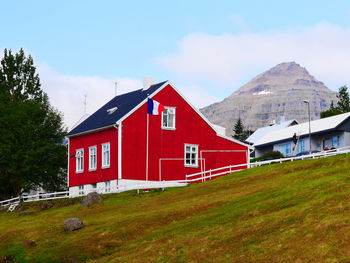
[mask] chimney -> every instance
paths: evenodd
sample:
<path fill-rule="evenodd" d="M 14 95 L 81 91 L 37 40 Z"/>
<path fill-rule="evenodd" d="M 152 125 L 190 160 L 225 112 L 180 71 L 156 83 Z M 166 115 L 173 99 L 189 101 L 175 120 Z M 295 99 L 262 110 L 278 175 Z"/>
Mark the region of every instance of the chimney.
<path fill-rule="evenodd" d="M 143 89 L 146 90 L 150 88 L 150 86 L 152 86 L 155 82 L 154 78 L 150 77 L 145 77 L 143 81 Z"/>

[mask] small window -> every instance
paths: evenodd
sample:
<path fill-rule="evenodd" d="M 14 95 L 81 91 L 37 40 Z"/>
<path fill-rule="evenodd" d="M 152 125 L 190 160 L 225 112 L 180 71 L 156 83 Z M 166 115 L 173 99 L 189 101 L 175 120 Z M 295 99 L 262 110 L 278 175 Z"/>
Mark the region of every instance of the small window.
<path fill-rule="evenodd" d="M 289 143 L 281 145 L 279 147 L 280 150 L 279 150 L 285 157 L 289 157 L 291 154 L 291 144 Z"/>
<path fill-rule="evenodd" d="M 84 149 L 80 149 L 76 150 L 76 172 L 79 173 L 83 172 L 83 164 L 84 160 L 83 162 L 84 156 Z"/>
<path fill-rule="evenodd" d="M 298 145 L 298 151 L 299 153 L 305 151 L 305 141 L 303 140 L 299 140 Z"/>
<path fill-rule="evenodd" d="M 332 141 L 333 148 L 334 147 L 336 147 L 334 148 L 339 147 L 339 136 L 333 136 Z"/>
<path fill-rule="evenodd" d="M 104 143 L 106 144 L 102 144 L 102 168 L 109 168 L 110 166 L 110 143 Z"/>
<path fill-rule="evenodd" d="M 191 145 L 185 144 L 185 167 L 198 167 L 198 145 Z"/>
<path fill-rule="evenodd" d="M 96 170 L 97 164 L 97 147 L 95 146 L 89 148 L 89 171 L 93 171 Z"/>
<path fill-rule="evenodd" d="M 80 185 L 79 188 L 79 195 L 84 195 L 84 185 Z"/>
<path fill-rule="evenodd" d="M 162 128 L 165 129 L 175 129 L 175 115 L 176 109 L 174 108 L 169 107 L 165 107 L 165 109 L 162 113 Z"/>
<path fill-rule="evenodd" d="M 106 181 L 105 184 L 105 192 L 108 193 L 111 191 L 110 186 L 110 181 Z"/>

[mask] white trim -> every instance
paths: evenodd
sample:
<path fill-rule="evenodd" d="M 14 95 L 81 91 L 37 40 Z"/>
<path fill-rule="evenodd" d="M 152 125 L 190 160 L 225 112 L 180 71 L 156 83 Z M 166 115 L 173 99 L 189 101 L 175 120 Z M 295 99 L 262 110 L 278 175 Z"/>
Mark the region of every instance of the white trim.
<path fill-rule="evenodd" d="M 161 114 L 161 129 L 166 130 L 176 130 L 176 107 L 166 106 L 163 107 L 167 110 L 174 110 L 174 120 L 173 127 L 163 126 L 163 118 L 164 110 Z M 167 125 L 169 121 L 169 113 L 166 115 L 168 116 L 167 121 Z"/>
<path fill-rule="evenodd" d="M 195 144 L 189 144 L 185 143 L 184 146 L 184 167 L 193 168 L 198 168 L 199 166 L 198 162 L 199 156 L 199 145 Z M 195 162 L 194 166 L 193 164 L 186 164 L 186 159 L 187 161 L 186 154 L 186 147 L 190 147 L 190 156 L 192 152 L 191 151 L 192 147 L 195 147 L 196 149 L 196 155 Z M 190 162 L 192 160 L 191 156 L 190 158 Z"/>
<path fill-rule="evenodd" d="M 89 149 L 89 171 L 96 171 L 97 167 L 97 146 L 95 145 L 93 146 L 88 147 Z M 94 167 L 90 167 L 92 166 L 91 163 L 91 149 L 95 149 L 95 163 Z"/>
<path fill-rule="evenodd" d="M 152 98 L 153 97 L 163 89 L 169 84 L 170 84 L 169 81 L 166 81 L 163 85 L 151 94 L 148 96 L 141 102 L 126 114 L 115 123 L 118 124 L 118 125 L 127 118 L 131 115 L 146 103 L 147 103 L 148 98 Z"/>
<path fill-rule="evenodd" d="M 122 179 L 122 124 L 120 121 L 120 124 L 118 126 L 118 179 Z"/>
<path fill-rule="evenodd" d="M 106 143 L 101 144 L 101 148 L 102 156 L 101 160 L 102 164 L 101 165 L 102 169 L 110 168 L 111 158 L 110 152 L 111 154 L 110 142 L 108 142 Z M 108 161 L 109 161 L 107 165 L 104 164 L 104 145 L 108 145 L 109 147 L 109 151 L 108 149 L 109 156 Z"/>
<path fill-rule="evenodd" d="M 83 173 L 84 171 L 84 148 L 78 148 L 80 149 L 76 149 L 75 160 L 76 158 L 75 163 L 76 161 L 76 173 Z M 82 169 L 79 169 L 78 171 L 79 165 L 78 167 L 77 153 L 81 151 L 82 152 L 82 156 L 79 156 L 79 158 L 82 158 Z"/>
<path fill-rule="evenodd" d="M 229 137 L 218 134 L 217 132 L 209 120 L 197 109 L 182 95 L 170 81 L 166 81 L 163 85 L 147 97 L 152 98 L 153 97 L 163 89 L 167 86 L 169 85 L 182 97 L 185 101 L 202 119 L 215 131 L 216 135 L 223 138 L 244 146 L 250 148 L 248 149 L 253 149 L 253 147 L 249 145 Z M 117 122 L 118 125 L 120 123 L 132 114 L 142 106 L 143 104 L 147 102 L 147 98 L 146 97 L 143 101 L 126 114 L 120 119 Z"/>
<path fill-rule="evenodd" d="M 68 141 L 68 145 L 67 150 L 68 154 L 67 155 L 68 160 L 67 165 L 67 187 L 69 187 L 69 178 L 70 172 L 69 167 L 70 169 L 70 140 L 67 136 Z"/>
<path fill-rule="evenodd" d="M 148 159 L 149 143 L 149 115 L 147 112 L 146 116 L 147 114 L 147 125 L 146 130 L 147 128 L 146 135 L 147 133 L 146 138 L 146 166 L 145 177 L 147 182 L 148 180 Z"/>
<path fill-rule="evenodd" d="M 65 137 L 69 138 L 78 136 L 83 135 L 84 135 L 88 134 L 93 133 L 104 130 L 111 128 L 115 125 L 113 124 L 111 125 L 106 126 L 99 128 L 95 129 L 86 131 L 79 133 L 77 133 L 72 135 L 68 135 Z"/>
<path fill-rule="evenodd" d="M 167 82 L 168 84 L 172 86 L 172 87 L 187 103 L 209 126 L 215 131 L 216 135 L 225 139 L 227 139 L 234 142 L 242 145 L 252 149 L 253 147 L 240 141 L 234 139 L 229 137 L 218 134 L 215 128 L 214 128 L 212 123 L 196 108 L 175 88 L 175 86 L 168 81 Z"/>

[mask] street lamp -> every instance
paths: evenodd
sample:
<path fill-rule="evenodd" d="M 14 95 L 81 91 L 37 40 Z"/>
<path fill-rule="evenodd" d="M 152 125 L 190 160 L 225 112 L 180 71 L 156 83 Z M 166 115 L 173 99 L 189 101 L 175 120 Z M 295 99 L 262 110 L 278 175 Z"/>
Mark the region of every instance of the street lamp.
<path fill-rule="evenodd" d="M 304 100 L 303 102 L 308 104 L 308 108 L 309 122 L 309 139 L 310 153 L 311 151 L 311 126 L 310 121 L 311 123 L 310 108 L 310 104 L 308 100 Z"/>

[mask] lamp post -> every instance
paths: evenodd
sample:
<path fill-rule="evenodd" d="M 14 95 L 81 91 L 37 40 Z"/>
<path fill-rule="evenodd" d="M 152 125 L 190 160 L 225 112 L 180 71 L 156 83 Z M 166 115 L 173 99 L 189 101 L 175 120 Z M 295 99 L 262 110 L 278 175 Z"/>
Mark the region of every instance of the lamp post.
<path fill-rule="evenodd" d="M 310 108 L 310 104 L 308 100 L 305 100 L 302 102 L 307 103 L 308 107 L 309 123 L 309 148 L 311 153 L 311 126 L 310 121 L 311 123 Z"/>

